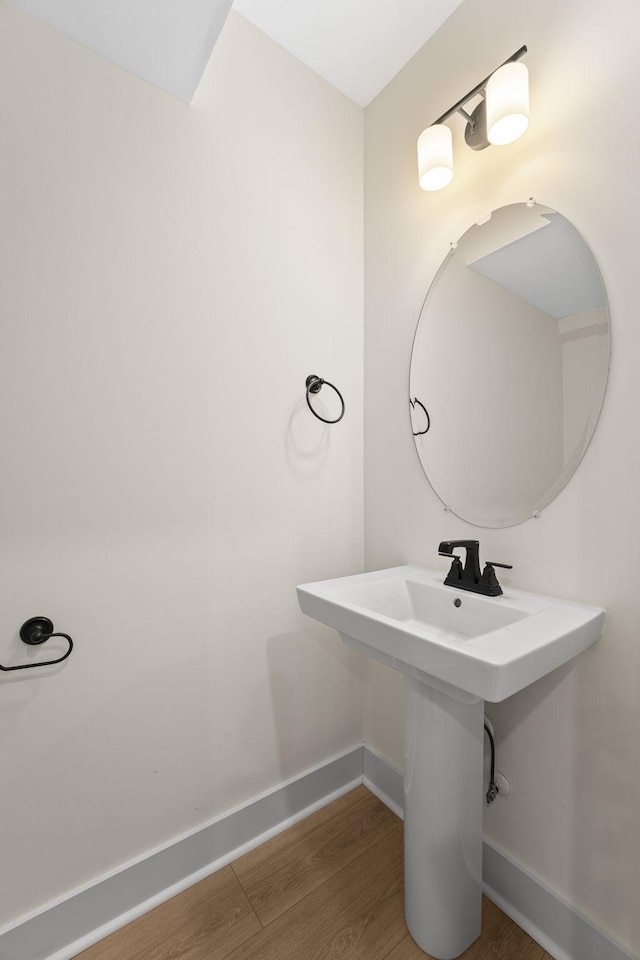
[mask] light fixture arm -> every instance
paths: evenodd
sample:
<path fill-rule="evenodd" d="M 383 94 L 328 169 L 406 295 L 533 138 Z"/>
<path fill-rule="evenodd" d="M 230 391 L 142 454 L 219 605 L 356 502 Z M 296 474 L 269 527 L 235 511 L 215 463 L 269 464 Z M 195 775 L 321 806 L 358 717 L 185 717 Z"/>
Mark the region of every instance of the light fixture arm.
<path fill-rule="evenodd" d="M 488 82 L 495 71 L 478 84 L 468 93 L 436 120 L 431 125 L 442 124 L 457 112 L 462 114 L 468 122 L 471 122 L 471 118 L 463 109 L 469 100 L 480 94 L 484 95 L 484 91 Z M 527 52 L 527 46 L 523 45 L 520 49 L 496 68 L 496 70 L 509 63 L 520 60 Z"/>
<path fill-rule="evenodd" d="M 475 126 L 475 120 L 463 107 L 459 107 L 457 111 L 467 122 L 473 126 Z"/>

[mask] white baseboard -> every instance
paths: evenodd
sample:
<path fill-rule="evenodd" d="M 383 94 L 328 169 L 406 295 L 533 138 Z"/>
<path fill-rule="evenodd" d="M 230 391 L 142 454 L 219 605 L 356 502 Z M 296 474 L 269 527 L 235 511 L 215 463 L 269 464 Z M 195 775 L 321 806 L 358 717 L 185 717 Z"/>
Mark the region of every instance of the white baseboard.
<path fill-rule="evenodd" d="M 69 960 L 101 939 L 225 865 L 350 790 L 362 782 L 399 816 L 403 817 L 403 774 L 366 745 L 358 745 L 345 753 L 137 861 L 0 930 L 0 960 Z M 483 886 L 487 896 L 558 960 L 638 960 L 509 856 L 485 840 L 483 848 Z"/>
<path fill-rule="evenodd" d="M 0 960 L 69 960 L 101 939 L 217 870 L 361 783 L 363 778 L 363 745 L 358 745 L 345 753 L 166 846 L 81 889 L 0 931 Z"/>
<path fill-rule="evenodd" d="M 542 946 L 556 960 L 638 960 L 635 956 L 594 925 L 587 917 L 553 891 L 542 881 L 486 839 L 483 845 L 483 887 L 487 896 Z"/>
<path fill-rule="evenodd" d="M 383 758 L 369 746 L 365 744 L 363 759 L 363 784 L 398 816 L 404 820 L 404 784 L 403 773 Z"/>

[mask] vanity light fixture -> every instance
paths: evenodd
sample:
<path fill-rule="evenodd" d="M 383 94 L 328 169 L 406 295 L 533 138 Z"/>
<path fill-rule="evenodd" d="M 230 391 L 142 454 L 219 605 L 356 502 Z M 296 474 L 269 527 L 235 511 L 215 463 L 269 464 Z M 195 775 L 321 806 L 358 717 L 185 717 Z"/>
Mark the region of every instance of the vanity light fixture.
<path fill-rule="evenodd" d="M 465 141 L 473 150 L 481 150 L 492 144 L 505 145 L 518 139 L 527 129 L 529 120 L 528 68 L 519 61 L 527 51 L 527 46 L 522 46 L 518 51 L 422 132 L 417 142 L 418 152 L 419 181 L 422 189 L 429 191 L 439 190 L 448 184 L 453 176 L 453 158 L 451 129 L 444 123 L 457 112 L 467 120 Z M 476 96 L 483 97 L 471 114 L 464 109 L 465 105 Z"/>

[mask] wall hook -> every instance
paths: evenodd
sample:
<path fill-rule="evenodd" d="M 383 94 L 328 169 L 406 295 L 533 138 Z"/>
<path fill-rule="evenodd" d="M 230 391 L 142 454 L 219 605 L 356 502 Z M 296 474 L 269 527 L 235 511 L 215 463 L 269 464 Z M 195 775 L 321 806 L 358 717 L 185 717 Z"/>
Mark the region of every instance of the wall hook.
<path fill-rule="evenodd" d="M 62 656 L 57 659 L 17 665 L 8 667 L 0 664 L 0 671 L 7 672 L 59 664 L 69 657 L 73 649 L 73 642 L 70 636 L 61 632 L 54 632 L 54 624 L 48 617 L 33 617 L 26 621 L 20 628 L 20 637 L 25 644 L 32 645 L 42 644 L 52 637 L 62 637 L 68 641 L 68 649 Z"/>

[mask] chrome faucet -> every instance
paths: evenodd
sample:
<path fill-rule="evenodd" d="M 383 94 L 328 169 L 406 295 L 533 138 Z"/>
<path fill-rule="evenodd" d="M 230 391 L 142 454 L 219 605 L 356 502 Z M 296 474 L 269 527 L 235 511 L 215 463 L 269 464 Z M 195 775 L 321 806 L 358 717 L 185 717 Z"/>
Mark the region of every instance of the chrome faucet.
<path fill-rule="evenodd" d="M 488 596 L 500 596 L 503 592 L 495 573 L 495 567 L 507 569 L 512 569 L 512 565 L 494 562 L 486 562 L 484 569 L 481 574 L 479 554 L 479 540 L 455 540 L 440 542 L 438 554 L 452 560 L 451 567 L 444 581 L 446 585 Z M 461 558 L 453 553 L 456 548 L 464 548 L 466 552 L 464 567 Z"/>

